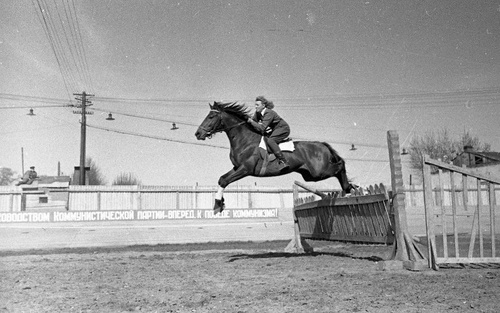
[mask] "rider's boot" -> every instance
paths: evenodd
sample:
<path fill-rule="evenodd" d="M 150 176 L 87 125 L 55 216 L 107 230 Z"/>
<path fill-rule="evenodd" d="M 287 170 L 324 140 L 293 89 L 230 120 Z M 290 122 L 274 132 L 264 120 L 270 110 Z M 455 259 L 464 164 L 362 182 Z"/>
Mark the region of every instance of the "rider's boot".
<path fill-rule="evenodd" d="M 280 165 L 281 169 L 286 169 L 290 167 L 289 164 L 281 151 L 276 153 L 275 154 L 275 155 L 278 160 L 278 164 Z"/>

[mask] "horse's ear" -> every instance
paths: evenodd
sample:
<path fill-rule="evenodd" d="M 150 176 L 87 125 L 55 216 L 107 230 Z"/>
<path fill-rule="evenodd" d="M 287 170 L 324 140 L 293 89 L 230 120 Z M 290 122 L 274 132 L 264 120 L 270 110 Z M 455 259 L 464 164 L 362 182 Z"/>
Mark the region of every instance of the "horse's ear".
<path fill-rule="evenodd" d="M 213 107 L 209 102 L 209 106 L 212 111 Z"/>

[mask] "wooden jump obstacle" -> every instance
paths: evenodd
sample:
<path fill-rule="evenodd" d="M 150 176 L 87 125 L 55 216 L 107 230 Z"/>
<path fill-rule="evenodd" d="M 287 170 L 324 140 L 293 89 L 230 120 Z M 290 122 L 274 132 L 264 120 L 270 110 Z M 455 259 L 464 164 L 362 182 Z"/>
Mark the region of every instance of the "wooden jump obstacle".
<path fill-rule="evenodd" d="M 314 202 L 312 197 L 301 199 L 296 199 L 294 207 L 294 214 L 298 220 L 301 238 L 326 240 L 347 241 L 360 243 L 383 244 L 392 244 L 394 239 L 393 228 L 389 212 L 389 200 L 385 188 L 382 184 L 368 187 L 367 189 L 359 188 L 355 193 L 348 197 L 344 197 L 326 196 L 322 199 Z M 296 181 L 296 185 L 301 185 Z"/>
<path fill-rule="evenodd" d="M 500 232 L 497 228 L 500 218 L 498 213 L 499 207 L 496 199 L 495 190 L 500 184 L 500 178 L 481 174 L 470 169 L 462 168 L 432 159 L 425 155 L 423 159 L 424 197 L 429 259 L 428 263 L 430 268 L 438 270 L 440 264 L 455 264 L 500 263 L 500 258 L 497 254 L 496 249 L 499 244 L 496 238 Z M 435 174 L 430 174 L 433 166 Z M 452 200 L 445 203 L 445 199 Z"/>
<path fill-rule="evenodd" d="M 393 253 L 389 261 L 401 262 L 401 267 L 412 269 L 420 269 L 423 263 L 427 266 L 426 257 L 408 231 L 405 207 L 405 196 L 403 184 L 401 160 L 398 134 L 394 131 L 388 131 L 387 136 L 391 174 L 391 185 L 392 189 L 389 193 L 383 185 L 371 186 L 364 190 L 361 189 L 348 197 L 342 197 L 337 194 L 324 194 L 295 181 L 294 196 L 295 202 L 293 211 L 295 235 L 285 251 L 298 253 L 311 252 L 312 248 L 304 239 L 346 241 L 358 243 L 387 244 L 393 244 Z M 321 197 L 319 201 L 314 196 L 302 199 L 298 199 L 297 185 Z"/>

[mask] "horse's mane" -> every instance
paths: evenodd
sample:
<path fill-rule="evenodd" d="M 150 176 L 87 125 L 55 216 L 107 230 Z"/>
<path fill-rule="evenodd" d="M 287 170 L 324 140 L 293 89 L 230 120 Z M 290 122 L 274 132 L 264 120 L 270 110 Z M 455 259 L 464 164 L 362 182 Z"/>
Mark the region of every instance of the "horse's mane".
<path fill-rule="evenodd" d="M 239 117 L 240 118 L 245 120 L 252 117 L 252 109 L 247 106 L 244 102 L 234 101 L 236 102 L 225 102 L 227 103 L 219 102 L 214 102 L 214 108 L 224 112 L 231 113 Z"/>

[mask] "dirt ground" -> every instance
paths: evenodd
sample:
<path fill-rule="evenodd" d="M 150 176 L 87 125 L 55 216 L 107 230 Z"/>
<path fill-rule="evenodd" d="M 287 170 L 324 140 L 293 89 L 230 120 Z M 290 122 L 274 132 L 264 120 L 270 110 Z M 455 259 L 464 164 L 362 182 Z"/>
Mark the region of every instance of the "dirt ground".
<path fill-rule="evenodd" d="M 289 254 L 282 252 L 288 242 L 275 242 L 142 246 L 110 248 L 17 251 L 0 253 L 0 312 L 498 312 L 500 307 L 500 269 L 486 266 L 472 269 L 447 269 L 415 272 L 406 270 L 381 271 L 377 263 L 390 252 L 390 247 L 358 246 L 328 242 L 314 242 L 315 253 L 303 255 Z"/>

